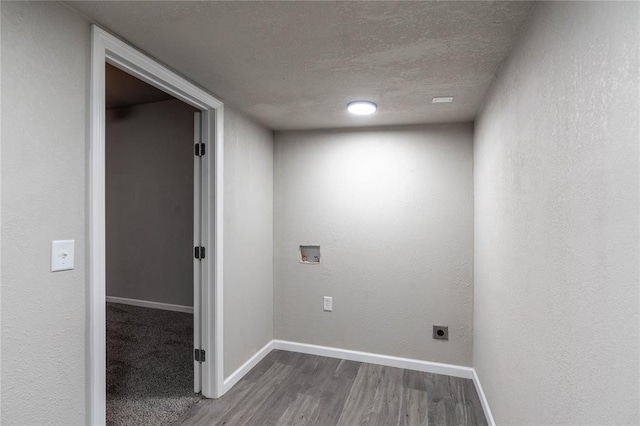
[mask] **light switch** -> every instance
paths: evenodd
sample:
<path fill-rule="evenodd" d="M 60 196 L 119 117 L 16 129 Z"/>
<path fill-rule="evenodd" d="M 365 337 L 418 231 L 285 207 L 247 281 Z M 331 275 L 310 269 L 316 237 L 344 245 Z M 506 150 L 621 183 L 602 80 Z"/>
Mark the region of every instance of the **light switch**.
<path fill-rule="evenodd" d="M 51 271 L 61 271 L 74 269 L 74 240 L 52 240 L 51 261 Z"/>

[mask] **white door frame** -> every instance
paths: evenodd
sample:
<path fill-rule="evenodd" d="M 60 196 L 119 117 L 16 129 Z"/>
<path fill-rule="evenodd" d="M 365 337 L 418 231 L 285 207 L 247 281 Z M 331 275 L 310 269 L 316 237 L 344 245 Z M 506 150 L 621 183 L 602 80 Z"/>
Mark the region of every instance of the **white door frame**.
<path fill-rule="evenodd" d="M 95 426 L 105 424 L 106 416 L 106 327 L 105 304 L 106 300 L 105 173 L 105 63 L 109 63 L 202 111 L 202 139 L 208 148 L 202 163 L 202 239 L 208 255 L 202 261 L 201 346 L 206 352 L 206 362 L 202 364 L 202 393 L 205 397 L 218 398 L 224 393 L 223 382 L 223 273 L 222 269 L 223 237 L 223 124 L 224 106 L 222 102 L 187 80 L 146 55 L 95 25 L 92 25 L 91 91 L 90 97 L 89 190 L 90 237 L 88 263 L 90 272 L 88 297 L 89 337 L 89 363 L 90 423 Z"/>
<path fill-rule="evenodd" d="M 203 245 L 202 240 L 202 167 L 203 156 L 193 155 L 194 165 L 193 169 L 194 173 L 193 239 L 193 246 L 198 247 Z M 192 259 L 193 269 L 193 345 L 194 351 L 201 348 L 201 337 L 200 333 L 201 319 L 201 292 L 202 280 L 201 273 L 202 261 L 195 258 L 195 251 Z M 196 148 L 202 140 L 202 121 L 201 119 L 202 113 L 199 111 L 194 113 L 194 126 L 193 139 L 194 153 L 196 152 Z M 194 393 L 202 392 L 202 364 L 194 357 L 193 361 L 194 369 Z"/>

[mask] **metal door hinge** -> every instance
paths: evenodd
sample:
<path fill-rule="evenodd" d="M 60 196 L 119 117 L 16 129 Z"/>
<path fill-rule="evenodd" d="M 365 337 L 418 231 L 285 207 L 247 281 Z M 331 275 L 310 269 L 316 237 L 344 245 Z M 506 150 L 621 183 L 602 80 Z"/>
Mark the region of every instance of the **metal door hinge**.
<path fill-rule="evenodd" d="M 194 248 L 194 255 L 196 259 L 200 259 L 201 260 L 205 258 L 205 247 L 199 246 Z"/>
<path fill-rule="evenodd" d="M 205 144 L 203 143 L 199 143 L 194 145 L 195 147 L 195 155 L 198 156 L 204 156 L 205 154 Z"/>
<path fill-rule="evenodd" d="M 201 362 L 205 362 L 206 358 L 206 354 L 205 350 L 201 349 L 194 349 L 194 357 L 195 361 Z"/>

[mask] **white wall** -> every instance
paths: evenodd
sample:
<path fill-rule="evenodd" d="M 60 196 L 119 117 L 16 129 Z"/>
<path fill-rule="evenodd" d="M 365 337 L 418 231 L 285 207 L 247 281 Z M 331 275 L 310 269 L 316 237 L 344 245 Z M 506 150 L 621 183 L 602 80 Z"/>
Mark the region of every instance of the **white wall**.
<path fill-rule="evenodd" d="M 1 401 L 0 420 L 2 424 L 48 424 L 81 425 L 88 423 L 88 338 L 86 246 L 88 182 L 86 176 L 87 162 L 90 32 L 89 22 L 58 2 L 2 2 L 2 135 L 1 183 L 2 199 L 2 298 L 1 303 L 2 339 Z M 273 141 L 271 132 L 227 108 L 225 112 L 225 248 L 225 369 L 228 375 L 273 337 L 273 271 L 272 266 L 273 230 Z M 51 239 L 75 239 L 75 271 L 49 273 Z"/>
<path fill-rule="evenodd" d="M 473 226 L 472 128 L 470 124 L 404 127 L 364 130 L 276 132 L 275 161 L 275 334 L 279 339 L 470 366 L 472 357 L 472 274 Z M 321 261 L 319 265 L 300 264 L 298 248 L 302 244 L 321 244 Z M 431 340 L 432 324 L 449 325 L 449 342 Z M 334 312 L 322 312 L 322 296 L 333 296 Z"/>
<path fill-rule="evenodd" d="M 3 2 L 1 21 L 2 87 L 2 160 L 1 169 L 3 212 L 1 228 L 2 238 L 2 298 L 1 302 L 2 354 L 0 423 L 8 425 L 62 424 L 67 425 L 86 425 L 87 333 L 87 276 L 85 251 L 87 182 L 85 177 L 87 136 L 89 51 L 90 29 L 86 21 L 60 4 L 48 3 Z M 75 270 L 50 273 L 51 242 L 55 239 L 75 239 Z"/>
<path fill-rule="evenodd" d="M 224 127 L 224 281 L 224 369 L 226 378 L 273 338 L 273 135 L 271 131 L 245 117 L 226 105 Z"/>
<path fill-rule="evenodd" d="M 640 418 L 639 367 L 639 166 L 639 3 L 544 2 L 536 4 L 530 23 L 497 80 L 476 123 L 475 146 L 475 268 L 474 363 L 498 424 L 636 424 Z"/>
<path fill-rule="evenodd" d="M 193 261 L 194 128 L 194 108 L 178 100 L 171 100 L 108 110 L 106 117 L 106 293 L 110 296 L 188 306 L 193 306 Z"/>

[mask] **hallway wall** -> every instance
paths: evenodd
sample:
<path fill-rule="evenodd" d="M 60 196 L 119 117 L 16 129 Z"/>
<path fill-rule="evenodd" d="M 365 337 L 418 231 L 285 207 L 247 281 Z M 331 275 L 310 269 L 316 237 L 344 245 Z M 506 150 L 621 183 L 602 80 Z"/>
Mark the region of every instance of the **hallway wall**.
<path fill-rule="evenodd" d="M 106 110 L 106 294 L 110 296 L 193 307 L 193 266 L 194 140 L 194 115 L 196 109 L 178 100 L 171 100 L 128 107 Z"/>
<path fill-rule="evenodd" d="M 474 322 L 474 363 L 497 423 L 522 425 L 559 424 L 636 424 L 639 418 L 639 355 L 639 134 L 639 3 L 611 2 L 541 2 L 536 5 L 529 24 L 496 81 L 476 122 L 474 142 L 475 215 Z"/>
<path fill-rule="evenodd" d="M 273 338 L 273 217 L 273 132 L 230 107 L 225 106 L 224 179 L 224 367 L 225 379 Z"/>
<path fill-rule="evenodd" d="M 88 171 L 90 42 L 90 22 L 59 2 L 1 2 L 2 155 L 0 173 L 2 200 L 2 276 L 1 319 L 2 324 L 0 424 L 48 424 L 83 425 L 89 422 L 89 345 L 88 296 L 89 272 L 86 266 L 88 251 L 85 243 L 88 233 Z M 225 155 L 228 166 L 225 172 L 225 280 L 225 327 L 235 331 L 225 333 L 225 371 L 233 371 L 273 337 L 272 210 L 272 132 L 226 107 L 225 112 Z M 55 239 L 75 239 L 75 270 L 50 273 L 51 241 Z M 25 369 L 25 360 L 36 360 L 37 366 Z M 38 401 L 38 409 L 33 409 L 33 401 Z M 257 260 L 248 264 L 247 257 Z"/>
<path fill-rule="evenodd" d="M 87 284 L 86 253 L 87 159 L 90 28 L 86 20 L 59 3 L 1 2 L 2 110 L 2 161 L 1 166 L 2 202 L 2 277 L 1 322 L 2 326 L 0 423 L 10 425 L 56 424 L 81 425 L 87 422 Z M 58 239 L 75 239 L 75 269 L 70 271 L 50 273 L 51 241 Z"/>

